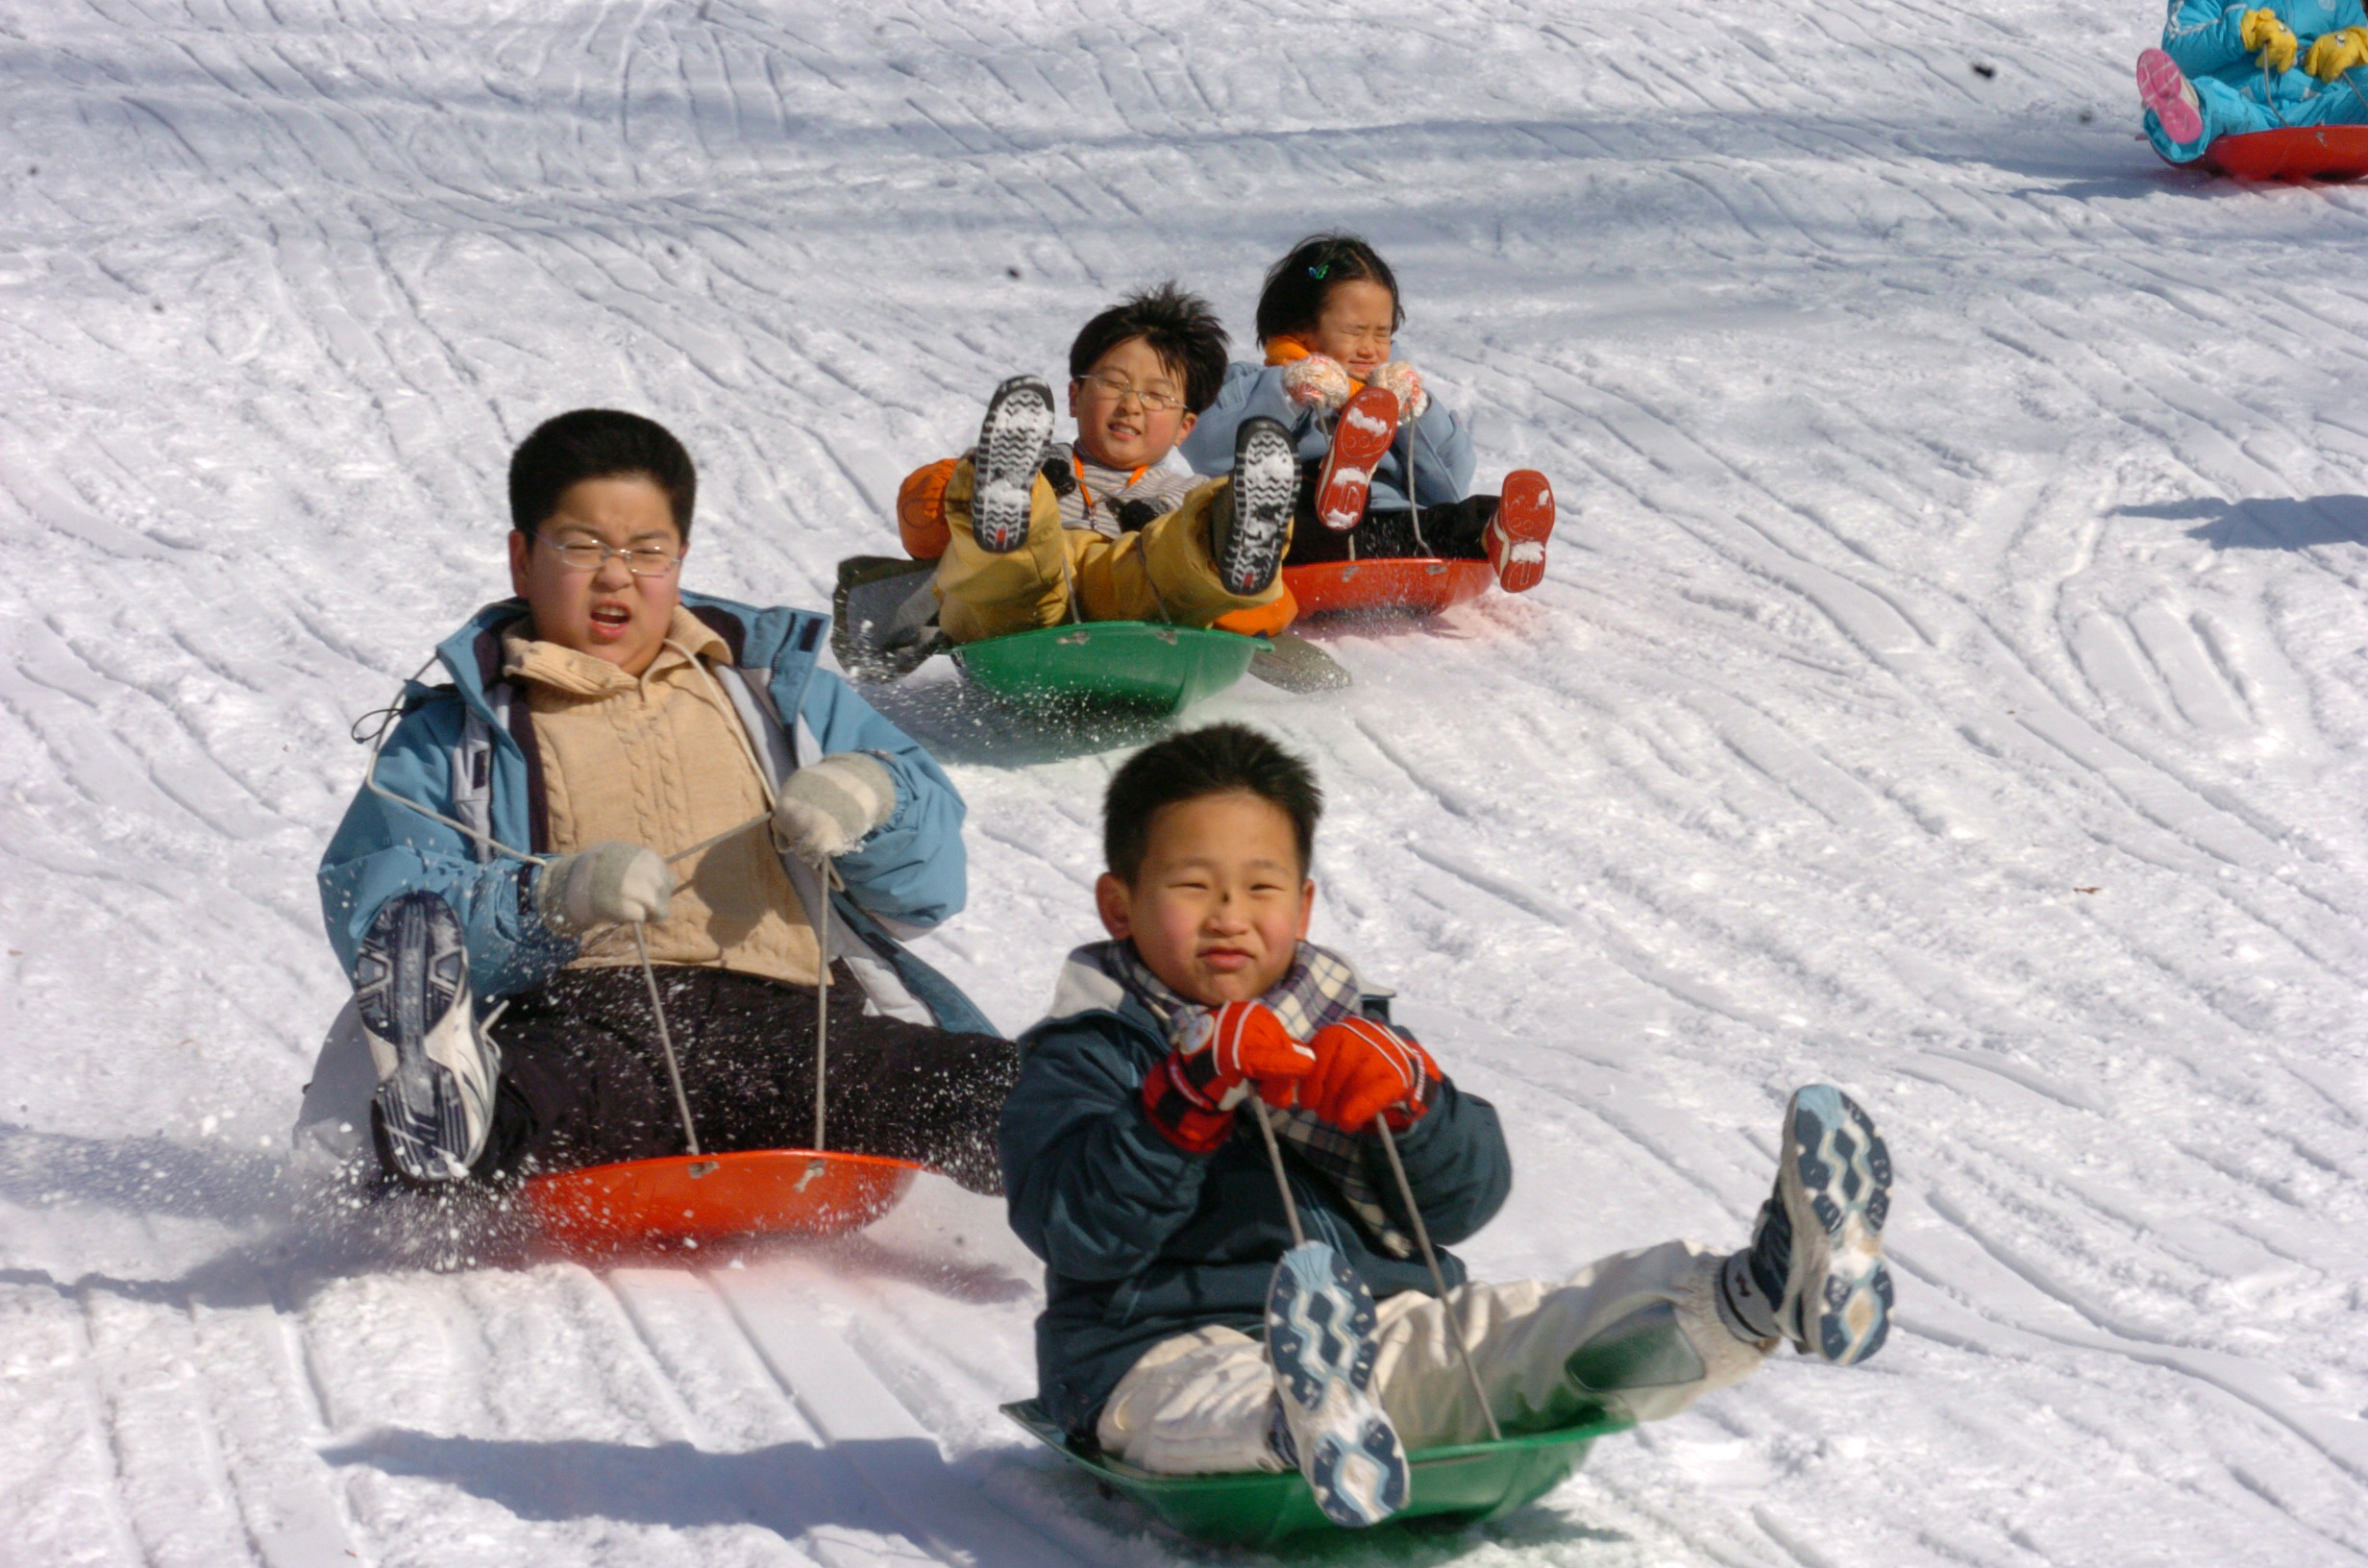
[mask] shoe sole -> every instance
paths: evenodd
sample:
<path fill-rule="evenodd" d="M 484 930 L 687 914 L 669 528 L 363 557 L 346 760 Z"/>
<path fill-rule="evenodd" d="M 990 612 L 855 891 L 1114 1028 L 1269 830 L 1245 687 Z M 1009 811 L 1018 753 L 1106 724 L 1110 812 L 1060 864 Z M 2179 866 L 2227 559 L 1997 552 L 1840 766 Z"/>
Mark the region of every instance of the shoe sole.
<path fill-rule="evenodd" d="M 1228 593 L 1245 598 L 1261 594 L 1271 585 L 1287 546 L 1291 515 L 1296 498 L 1299 473 L 1295 450 L 1286 429 L 1272 420 L 1259 419 L 1244 424 L 1237 438 L 1231 479 L 1232 524 L 1221 548 L 1214 551 L 1220 580 Z"/>
<path fill-rule="evenodd" d="M 1287 1251 L 1275 1269 L 1267 1303 L 1268 1347 L 1287 1430 L 1320 1510 L 1336 1525 L 1360 1529 L 1382 1522 L 1405 1506 L 1410 1473 L 1401 1441 L 1369 1390 L 1377 1348 L 1372 1337 L 1377 1316 L 1369 1290 L 1331 1247 L 1323 1242 L 1307 1242 Z"/>
<path fill-rule="evenodd" d="M 1318 483 L 1316 508 L 1318 519 L 1335 532 L 1351 530 L 1362 521 L 1370 486 L 1372 469 L 1390 450 L 1398 427 L 1399 411 L 1396 397 L 1385 388 L 1369 386 L 1349 399 L 1338 415 L 1329 451 Z"/>
<path fill-rule="evenodd" d="M 2185 76 L 2166 53 L 2158 49 L 2148 49 L 2139 55 L 2136 66 L 2136 83 L 2143 107 L 2154 111 L 2164 133 L 2174 144 L 2183 145 L 2201 138 L 2204 129 L 2201 116 L 2183 89 L 2188 86 Z"/>
<path fill-rule="evenodd" d="M 1806 1284 L 1797 1301 L 1802 1348 L 1836 1365 L 1850 1365 L 1873 1356 L 1886 1340 L 1894 1292 L 1883 1255 L 1882 1229 L 1887 1219 L 1892 1172 L 1887 1147 L 1865 1112 L 1835 1087 L 1812 1086 L 1795 1092 L 1788 1111 L 1787 1164 L 1782 1188 L 1794 1237 L 1790 1279 Z"/>
<path fill-rule="evenodd" d="M 1535 471 L 1516 471 L 1506 477 L 1488 538 L 1488 551 L 1502 587 L 1508 593 L 1524 592 L 1542 580 L 1546 563 L 1546 543 L 1556 523 L 1554 496 L 1545 476 Z"/>
<path fill-rule="evenodd" d="M 465 1177 L 488 1121 L 496 1063 L 486 1060 L 492 1044 L 476 1034 L 468 1010 L 467 960 L 462 930 L 448 905 L 434 894 L 413 893 L 394 898 L 376 916 L 357 956 L 356 1006 L 381 1077 L 375 1098 L 388 1144 L 403 1174 L 422 1182 Z M 441 1057 L 472 1062 L 481 1069 L 468 1084 Z M 478 1138 L 471 1135 L 471 1100 L 480 1107 Z"/>
<path fill-rule="evenodd" d="M 1026 541 L 1031 517 L 1034 482 L 1054 425 L 1050 388 L 1033 376 L 1007 379 L 995 389 L 983 420 L 974 465 L 972 533 L 980 548 L 992 553 L 1009 553 Z"/>

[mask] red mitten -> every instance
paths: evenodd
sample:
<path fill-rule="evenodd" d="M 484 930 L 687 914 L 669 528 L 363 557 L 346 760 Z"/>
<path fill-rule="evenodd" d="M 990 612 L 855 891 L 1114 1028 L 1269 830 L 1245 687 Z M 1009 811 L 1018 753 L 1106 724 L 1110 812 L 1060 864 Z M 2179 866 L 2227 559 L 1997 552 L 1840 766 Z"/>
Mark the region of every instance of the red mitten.
<path fill-rule="evenodd" d="M 1281 379 L 1286 396 L 1294 404 L 1335 412 L 1344 404 L 1355 389 L 1352 380 L 1339 361 L 1327 355 L 1312 354 L 1290 363 Z"/>
<path fill-rule="evenodd" d="M 1316 1067 L 1300 1087 L 1300 1104 L 1322 1119 L 1350 1132 L 1360 1131 L 1379 1113 L 1393 1131 L 1404 1131 L 1425 1113 L 1443 1077 L 1436 1064 L 1417 1041 L 1376 1021 L 1357 1016 L 1319 1031 L 1310 1042 L 1316 1057 Z"/>
<path fill-rule="evenodd" d="M 1173 1144 L 1194 1153 L 1212 1153 L 1230 1134 L 1235 1109 L 1253 1088 L 1270 1104 L 1288 1107 L 1296 1103 L 1298 1084 L 1317 1065 L 1317 1053 L 1291 1037 L 1278 1017 L 1262 1002 L 1232 1002 L 1211 1012 L 1196 1014 L 1167 1058 L 1146 1079 L 1142 1099 L 1150 1120 Z"/>

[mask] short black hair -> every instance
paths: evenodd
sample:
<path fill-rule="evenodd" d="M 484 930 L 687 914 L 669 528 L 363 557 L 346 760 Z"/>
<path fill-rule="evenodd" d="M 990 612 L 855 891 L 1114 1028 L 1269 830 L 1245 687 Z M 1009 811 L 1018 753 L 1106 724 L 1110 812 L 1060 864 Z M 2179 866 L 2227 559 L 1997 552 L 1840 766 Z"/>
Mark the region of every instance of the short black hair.
<path fill-rule="evenodd" d="M 637 476 L 648 478 L 666 493 L 682 543 L 689 542 L 696 497 L 697 470 L 682 444 L 665 427 L 638 414 L 609 409 L 579 408 L 543 421 L 515 450 L 507 472 L 512 527 L 530 535 L 555 513 L 562 494 L 583 480 Z"/>
<path fill-rule="evenodd" d="M 1344 233 L 1325 233 L 1305 237 L 1268 272 L 1258 301 L 1255 322 L 1260 341 L 1310 331 L 1317 326 L 1330 290 L 1342 282 L 1367 281 L 1387 288 L 1393 299 L 1393 331 L 1403 326 L 1404 313 L 1394 273 L 1386 261 L 1360 236 Z"/>
<path fill-rule="evenodd" d="M 1147 857 L 1151 821 L 1162 807 L 1215 795 L 1246 792 L 1276 807 L 1291 820 L 1303 877 L 1311 866 L 1315 830 L 1322 809 L 1322 792 L 1309 764 L 1256 729 L 1228 722 L 1176 734 L 1135 752 L 1113 776 L 1104 798 L 1104 848 L 1108 871 L 1131 886 Z"/>
<path fill-rule="evenodd" d="M 1073 340 L 1068 360 L 1072 380 L 1081 380 L 1105 354 L 1128 340 L 1141 337 L 1171 371 L 1183 379 L 1186 408 L 1196 415 L 1216 400 L 1226 367 L 1229 336 L 1204 299 L 1184 291 L 1172 280 L 1128 297 L 1091 319 Z"/>

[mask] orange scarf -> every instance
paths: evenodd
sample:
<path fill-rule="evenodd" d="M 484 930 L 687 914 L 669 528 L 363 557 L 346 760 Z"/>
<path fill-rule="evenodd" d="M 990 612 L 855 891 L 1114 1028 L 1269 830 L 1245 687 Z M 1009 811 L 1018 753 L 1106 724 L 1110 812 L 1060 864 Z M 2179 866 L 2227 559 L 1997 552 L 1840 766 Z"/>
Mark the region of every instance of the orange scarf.
<path fill-rule="evenodd" d="M 1264 340 L 1265 363 L 1269 366 L 1281 366 L 1311 356 L 1313 352 L 1296 337 L 1279 335 Z M 1350 376 L 1351 396 L 1365 388 L 1366 382 Z"/>

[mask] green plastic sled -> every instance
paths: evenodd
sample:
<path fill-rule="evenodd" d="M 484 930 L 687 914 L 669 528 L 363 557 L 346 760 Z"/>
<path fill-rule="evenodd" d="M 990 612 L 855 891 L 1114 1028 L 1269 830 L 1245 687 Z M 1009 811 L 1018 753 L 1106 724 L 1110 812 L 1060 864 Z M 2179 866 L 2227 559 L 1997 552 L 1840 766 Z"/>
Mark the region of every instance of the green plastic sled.
<path fill-rule="evenodd" d="M 1296 1473 L 1247 1472 L 1181 1476 L 1152 1474 L 1075 1446 L 1033 1400 L 1002 1406 L 1003 1412 L 1049 1447 L 1092 1475 L 1099 1485 L 1126 1496 L 1190 1537 L 1213 1544 L 1264 1546 L 1305 1532 L 1340 1531 L 1320 1512 L 1306 1481 Z M 1584 1461 L 1594 1438 L 1626 1430 L 1631 1423 L 1600 1415 L 1571 1426 L 1495 1441 L 1421 1451 L 1411 1455 L 1410 1500 L 1391 1523 L 1427 1517 L 1443 1523 L 1469 1523 L 1493 1518 L 1528 1504 L 1554 1488 Z"/>
<path fill-rule="evenodd" d="M 1240 680 L 1263 645 L 1258 640 L 1229 632 L 1132 622 L 1091 622 L 1002 636 L 955 648 L 952 654 L 970 679 L 995 696 L 1015 701 L 1129 709 L 1171 716 Z"/>

